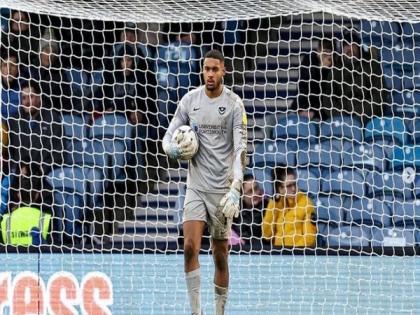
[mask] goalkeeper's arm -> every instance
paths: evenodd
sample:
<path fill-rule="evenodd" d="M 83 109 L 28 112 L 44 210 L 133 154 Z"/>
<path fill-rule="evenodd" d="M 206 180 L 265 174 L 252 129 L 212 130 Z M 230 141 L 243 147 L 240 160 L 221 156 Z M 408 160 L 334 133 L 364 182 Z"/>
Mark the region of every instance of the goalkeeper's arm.
<path fill-rule="evenodd" d="M 184 98 L 183 98 L 178 105 L 176 112 L 166 132 L 162 142 L 162 146 L 164 151 L 169 157 L 173 159 L 177 159 L 181 157 L 183 148 L 178 144 L 173 142 L 172 139 L 173 134 L 177 128 L 181 126 L 186 124 L 188 120 L 188 115 L 185 109 Z"/>
<path fill-rule="evenodd" d="M 240 190 L 242 183 L 245 165 L 247 138 L 247 120 L 245 111 L 242 102 L 238 102 L 235 106 L 233 132 L 234 151 L 233 174 L 233 181 L 230 187 L 230 191 L 223 197 L 220 204 L 223 208 L 224 215 L 228 218 L 238 217 L 239 213 Z"/>

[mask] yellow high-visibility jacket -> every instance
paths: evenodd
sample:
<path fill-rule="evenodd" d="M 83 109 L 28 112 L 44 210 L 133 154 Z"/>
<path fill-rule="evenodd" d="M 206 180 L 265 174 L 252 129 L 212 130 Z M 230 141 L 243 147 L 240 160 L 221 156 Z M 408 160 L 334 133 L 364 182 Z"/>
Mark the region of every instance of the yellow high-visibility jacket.
<path fill-rule="evenodd" d="M 263 239 L 272 240 L 275 246 L 296 247 L 314 247 L 316 244 L 316 226 L 312 223 L 311 218 L 314 212 L 314 207 L 312 202 L 303 192 L 298 192 L 295 198 L 289 198 L 281 197 L 277 200 L 274 199 L 270 201 L 265 211 L 262 228 L 263 230 Z"/>

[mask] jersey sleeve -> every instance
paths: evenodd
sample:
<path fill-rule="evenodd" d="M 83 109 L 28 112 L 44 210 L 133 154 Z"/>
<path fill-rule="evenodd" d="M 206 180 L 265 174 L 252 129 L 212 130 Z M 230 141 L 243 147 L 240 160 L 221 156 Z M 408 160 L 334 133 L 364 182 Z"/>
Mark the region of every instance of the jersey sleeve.
<path fill-rule="evenodd" d="M 172 136 L 175 130 L 179 127 L 188 123 L 188 113 L 186 104 L 187 102 L 187 97 L 183 97 L 179 103 L 177 109 L 173 118 L 169 125 L 162 142 L 163 149 L 166 153 L 168 147 L 169 147 L 171 142 Z"/>
<path fill-rule="evenodd" d="M 233 179 L 242 182 L 244 173 L 246 156 L 247 144 L 247 118 L 244 106 L 242 101 L 239 99 L 235 105 L 233 119 L 233 130 L 234 152 L 233 177 Z"/>

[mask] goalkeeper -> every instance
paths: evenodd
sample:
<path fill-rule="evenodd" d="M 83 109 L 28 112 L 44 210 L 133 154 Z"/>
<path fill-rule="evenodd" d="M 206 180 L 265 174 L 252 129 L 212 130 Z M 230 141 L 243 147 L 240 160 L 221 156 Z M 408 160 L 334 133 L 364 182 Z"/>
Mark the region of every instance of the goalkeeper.
<path fill-rule="evenodd" d="M 170 158 L 177 159 L 194 151 L 188 144 L 181 141 L 177 143 L 172 142 L 172 135 L 178 127 L 189 124 L 197 134 L 199 141 L 199 148 L 197 153 L 189 162 L 186 195 L 184 205 L 183 227 L 184 235 L 184 265 L 187 288 L 192 314 L 201 315 L 200 278 L 199 252 L 201 247 L 201 241 L 206 223 L 209 228 L 212 240 L 212 250 L 215 266 L 214 284 L 215 290 L 215 315 L 223 315 L 228 295 L 229 276 L 228 261 L 228 243 L 233 217 L 237 217 L 239 210 L 240 190 L 243 177 L 247 135 L 246 128 L 247 120 L 242 100 L 230 90 L 223 86 L 223 77 L 225 73 L 224 58 L 221 52 L 212 49 L 204 56 L 203 73 L 205 85 L 189 92 L 180 101 L 176 112 L 163 139 L 163 149 Z"/>

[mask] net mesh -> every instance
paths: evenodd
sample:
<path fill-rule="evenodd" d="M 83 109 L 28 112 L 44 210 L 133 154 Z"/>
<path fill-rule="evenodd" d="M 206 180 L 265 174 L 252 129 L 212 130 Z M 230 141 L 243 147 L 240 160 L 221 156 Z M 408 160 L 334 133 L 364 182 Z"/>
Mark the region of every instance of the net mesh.
<path fill-rule="evenodd" d="M 242 191 L 242 209 L 230 239 L 231 253 L 238 253 L 232 273 L 241 278 L 233 289 L 245 293 L 233 295 L 232 312 L 250 314 L 360 311 L 372 313 L 390 310 L 415 311 L 419 293 L 415 285 L 417 272 L 412 260 L 374 260 L 375 256 L 386 254 L 406 257 L 416 253 L 420 242 L 420 181 L 417 171 L 420 164 L 419 134 L 420 8 L 415 1 L 362 1 L 347 3 L 327 1 L 194 1 L 7 1 L 1 0 L 2 171 L 1 192 L 1 236 L 3 244 L 50 244 L 49 250 L 63 252 L 72 251 L 179 253 L 183 249 L 182 217 L 188 163 L 168 160 L 161 147 L 161 140 L 181 99 L 189 90 L 202 84 L 201 67 L 203 54 L 214 47 L 225 54 L 227 71 L 224 83 L 243 99 L 248 119 L 248 148 L 246 176 Z M 159 255 L 150 255 L 150 271 L 138 294 L 146 301 L 165 301 L 159 306 L 145 303 L 145 314 L 186 312 L 182 272 L 174 274 L 170 267 L 180 261 L 159 262 Z M 117 266 L 126 267 L 126 273 L 109 270 L 119 294 L 127 289 L 119 278 L 142 276 L 133 257 L 127 265 L 116 256 L 110 256 Z M 16 212 L 24 204 L 40 209 L 42 220 L 18 225 Z M 126 303 L 115 293 L 115 313 L 136 313 L 137 302 Z M 358 255 L 347 261 L 318 256 L 311 261 L 312 253 Z M 403 284 L 408 293 L 381 293 L 385 286 Z M 294 288 L 284 301 L 278 301 L 277 292 L 289 286 Z M 319 294 L 312 300 L 304 281 L 309 281 Z M 70 270 L 91 270 L 86 260 L 86 269 L 80 269 L 75 255 Z M 256 289 L 250 286 L 255 271 L 261 276 Z M 176 297 L 168 297 L 162 282 L 174 289 Z M 203 252 L 210 253 L 210 241 L 207 235 L 203 242 Z M 64 263 L 52 261 L 51 269 L 65 270 Z M 397 268 L 405 272 L 403 278 L 394 277 Z M 212 269 L 209 258 L 202 270 Z M 95 265 L 108 270 L 102 255 L 103 262 Z M 278 253 L 291 256 L 277 260 Z M 346 282 L 343 275 L 357 283 Z M 137 286 L 130 282 L 133 293 Z M 256 293 L 258 304 L 251 296 Z"/>

